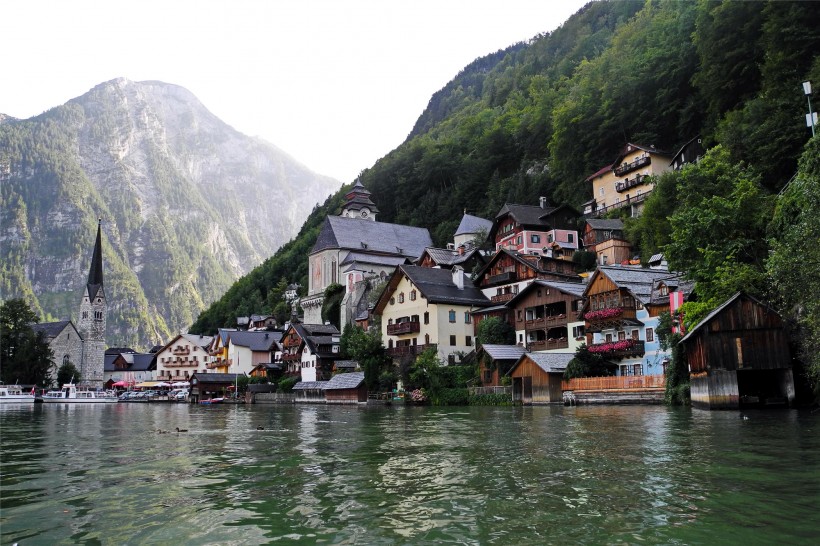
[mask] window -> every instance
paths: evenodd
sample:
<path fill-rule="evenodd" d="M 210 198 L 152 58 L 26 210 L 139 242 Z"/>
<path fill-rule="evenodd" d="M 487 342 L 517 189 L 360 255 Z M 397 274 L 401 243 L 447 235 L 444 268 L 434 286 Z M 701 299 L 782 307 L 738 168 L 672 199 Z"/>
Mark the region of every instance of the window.
<path fill-rule="evenodd" d="M 567 242 L 571 244 L 575 243 L 574 242 L 574 235 L 573 233 L 569 233 L 567 236 Z"/>
<path fill-rule="evenodd" d="M 393 341 L 394 340 L 390 339 L 388 341 L 388 348 L 391 349 L 393 348 Z"/>
<path fill-rule="evenodd" d="M 456 363 L 455 360 L 455 355 L 451 354 L 449 355 L 448 356 L 448 363 L 449 365 L 453 365 Z"/>
<path fill-rule="evenodd" d="M 531 236 L 531 243 L 540 243 L 540 235 L 534 234 L 532 235 Z"/>
<path fill-rule="evenodd" d="M 602 186 L 599 190 L 599 195 L 603 197 L 604 195 L 604 191 L 605 191 L 603 187 Z"/>
<path fill-rule="evenodd" d="M 585 334 L 585 329 L 584 325 L 579 325 L 581 326 L 574 326 L 572 332 L 573 337 L 577 339 L 583 337 Z"/>
<path fill-rule="evenodd" d="M 607 343 L 612 342 L 612 334 L 606 334 L 605 339 Z"/>
<path fill-rule="evenodd" d="M 388 325 L 392 325 L 393 324 L 393 320 L 394 319 L 390 318 L 388 320 Z"/>
<path fill-rule="evenodd" d="M 549 243 L 553 243 L 553 235 L 551 232 L 549 235 L 548 233 L 547 242 Z"/>
<path fill-rule="evenodd" d="M 70 363 L 70 358 L 68 354 L 65 354 L 63 358 L 63 365 L 66 365 Z"/>
<path fill-rule="evenodd" d="M 468 335 L 467 337 L 466 335 L 466 341 L 465 345 L 469 347 L 470 346 L 472 346 L 472 337 Z"/>
<path fill-rule="evenodd" d="M 82 316 L 83 319 L 87 319 L 88 317 L 88 311 L 83 311 Z"/>
<path fill-rule="evenodd" d="M 470 313 L 466 311 L 464 313 L 464 323 L 466 324 L 470 324 L 471 322 L 471 320 Z"/>
<path fill-rule="evenodd" d="M 410 293 L 410 299 L 411 301 L 415 301 L 417 297 L 417 293 L 416 290 L 412 290 Z"/>
<path fill-rule="evenodd" d="M 450 335 L 450 344 L 451 346 L 455 346 L 456 344 L 456 335 Z"/>
<path fill-rule="evenodd" d="M 667 285 L 663 284 L 661 284 L 660 287 L 660 294 L 663 296 L 667 296 L 669 292 L 668 289 Z"/>
<path fill-rule="evenodd" d="M 631 336 L 633 340 L 639 340 L 639 330 L 635 329 L 633 330 L 632 331 Z"/>
<path fill-rule="evenodd" d="M 519 310 L 517 310 L 517 320 L 520 321 L 522 320 L 522 312 L 519 308 Z"/>
<path fill-rule="evenodd" d="M 404 303 L 404 301 L 405 297 L 403 292 L 399 294 L 398 298 L 398 302 L 400 303 Z"/>
<path fill-rule="evenodd" d="M 391 297 L 389 301 L 390 305 L 394 305 L 395 303 L 395 298 L 393 297 Z"/>
<path fill-rule="evenodd" d="M 643 373 L 642 364 L 635 364 L 632 371 L 632 375 L 639 376 L 643 375 Z"/>
<path fill-rule="evenodd" d="M 425 344 L 430 344 L 430 338 L 429 334 L 425 334 Z"/>
<path fill-rule="evenodd" d="M 424 312 L 424 324 L 429 324 L 429 312 Z"/>
<path fill-rule="evenodd" d="M 649 342 L 653 342 L 654 340 L 654 332 L 653 328 L 646 328 L 646 341 Z"/>
<path fill-rule="evenodd" d="M 623 331 L 619 331 L 618 334 L 618 340 L 621 341 L 625 340 L 626 338 L 626 333 Z"/>
<path fill-rule="evenodd" d="M 456 321 L 456 314 L 455 310 L 450 310 L 449 313 L 449 322 L 451 323 L 455 323 Z"/>
<path fill-rule="evenodd" d="M 519 334 L 519 343 L 523 343 L 523 334 Z"/>
<path fill-rule="evenodd" d="M 517 245 L 521 245 L 522 243 L 522 236 L 519 235 L 516 239 L 516 243 Z"/>

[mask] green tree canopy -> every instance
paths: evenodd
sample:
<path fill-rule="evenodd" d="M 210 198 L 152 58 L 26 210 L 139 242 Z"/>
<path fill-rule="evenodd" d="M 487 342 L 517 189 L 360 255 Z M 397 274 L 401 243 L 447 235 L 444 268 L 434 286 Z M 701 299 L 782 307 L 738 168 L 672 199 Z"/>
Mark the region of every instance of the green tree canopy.
<path fill-rule="evenodd" d="M 476 330 L 476 341 L 481 344 L 496 344 L 511 345 L 515 343 L 515 331 L 507 322 L 497 317 L 489 317 L 482 320 L 479 324 Z"/>
<path fill-rule="evenodd" d="M 39 322 L 39 318 L 23 299 L 12 299 L 3 303 L 0 312 L 0 380 L 6 383 L 33 384 L 45 387 L 50 386 L 53 363 L 53 353 L 41 332 L 35 332 L 31 325 Z"/>

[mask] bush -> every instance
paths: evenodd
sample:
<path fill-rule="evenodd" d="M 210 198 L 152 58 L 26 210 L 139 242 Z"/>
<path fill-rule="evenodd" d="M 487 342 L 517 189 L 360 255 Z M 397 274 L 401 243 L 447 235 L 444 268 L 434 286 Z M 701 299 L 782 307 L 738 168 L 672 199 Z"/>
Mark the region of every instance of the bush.
<path fill-rule="evenodd" d="M 281 393 L 288 393 L 292 391 L 293 387 L 300 379 L 293 377 L 287 377 L 279 381 L 277 391 Z"/>
<path fill-rule="evenodd" d="M 507 394 L 494 393 L 496 394 L 490 394 L 470 395 L 469 400 L 469 405 L 474 406 L 512 406 L 512 401 L 511 396 Z"/>
<path fill-rule="evenodd" d="M 436 394 L 436 398 L 432 399 L 433 404 L 439 406 L 465 406 L 470 404 L 470 396 L 467 388 L 445 388 L 439 390 Z"/>

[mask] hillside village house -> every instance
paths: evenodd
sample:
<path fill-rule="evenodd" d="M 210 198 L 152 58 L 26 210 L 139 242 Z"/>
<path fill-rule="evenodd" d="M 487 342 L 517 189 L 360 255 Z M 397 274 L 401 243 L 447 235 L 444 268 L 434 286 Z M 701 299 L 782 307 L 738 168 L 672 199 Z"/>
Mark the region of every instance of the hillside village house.
<path fill-rule="evenodd" d="M 210 358 L 206 366 L 207 370 L 213 373 L 228 373 L 231 362 L 228 356 L 228 346 L 230 334 L 239 330 L 233 329 L 219 328 L 211 343 L 208 347 L 208 351 Z"/>
<path fill-rule="evenodd" d="M 105 353 L 104 372 L 104 384 L 110 387 L 112 383 L 124 382 L 129 385 L 133 385 L 138 383 L 155 380 L 155 373 L 156 365 L 155 360 L 156 354 L 152 353 L 138 353 L 131 351 L 125 351 L 109 352 L 111 348 Z"/>
<path fill-rule="evenodd" d="M 466 248 L 479 247 L 486 241 L 493 226 L 493 222 L 483 218 L 467 214 L 465 210 L 461 221 L 454 235 L 453 248 L 456 249 L 462 246 Z"/>
<path fill-rule="evenodd" d="M 403 265 L 397 268 L 376 304 L 374 313 L 381 316 L 382 338 L 388 353 L 396 361 L 417 356 L 428 347 L 434 347 L 441 361 L 453 364 L 459 362 L 462 355 L 474 350 L 474 331 L 471 313 L 475 309 L 488 306 L 490 302 L 473 284 L 460 267 L 450 270 Z"/>
<path fill-rule="evenodd" d="M 576 224 L 581 215 L 571 207 L 564 205 L 557 207 L 548 206 L 546 198 L 542 197 L 539 206 L 512 204 L 506 203 L 497 214 L 490 232 L 490 239 L 494 241 L 496 250 L 504 249 L 521 253 L 569 259 L 578 247 L 578 238 Z"/>
<path fill-rule="evenodd" d="M 601 265 L 608 265 L 628 263 L 632 256 L 632 246 L 626 239 L 623 232 L 624 227 L 622 219 L 595 219 L 591 218 L 585 221 L 582 239 L 584 250 L 595 254 L 597 263 Z"/>
<path fill-rule="evenodd" d="M 585 204 L 584 215 L 598 216 L 615 209 L 627 206 L 631 207 L 631 215 L 634 217 L 639 215 L 646 197 L 654 189 L 648 177 L 660 174 L 670 169 L 672 154 L 652 147 L 628 143 L 613 163 L 602 168 L 587 178 L 592 185 L 593 199 Z"/>
<path fill-rule="evenodd" d="M 476 359 L 479 365 L 479 375 L 482 385 L 486 387 L 491 386 L 500 386 L 502 377 L 506 375 L 522 355 L 526 352 L 524 348 L 518 345 L 483 344 L 476 351 Z"/>
<path fill-rule="evenodd" d="M 269 364 L 275 361 L 277 351 L 281 356 L 281 351 L 278 344 L 282 337 L 282 332 L 270 331 L 239 331 L 230 333 L 228 339 L 228 359 L 230 363 L 229 372 L 244 375 L 250 375 L 252 370 L 259 364 Z"/>
<path fill-rule="evenodd" d="M 193 374 L 197 372 L 203 373 L 207 372 L 207 366 L 211 359 L 208 350 L 213 337 L 193 334 L 178 334 L 156 354 L 156 380 L 161 381 L 188 381 Z"/>
<path fill-rule="evenodd" d="M 586 286 L 580 282 L 570 283 L 537 279 L 507 303 L 507 307 L 513 310 L 516 339 L 528 352 L 551 351 L 574 352 L 586 339 L 584 335 L 584 323 L 579 317 L 584 305 L 583 294 Z"/>
<path fill-rule="evenodd" d="M 562 381 L 564 373 L 568 364 L 574 357 L 574 353 L 524 353 L 509 372 L 512 382 L 512 394 L 513 402 L 528 405 L 563 403 Z"/>
<path fill-rule="evenodd" d="M 347 201 L 343 208 L 340 216 L 327 216 L 309 256 L 309 283 L 307 296 L 299 300 L 304 312 L 304 323 L 309 324 L 320 324 L 325 289 L 332 284 L 342 284 L 345 288 L 345 296 L 342 303 L 341 327 L 355 319 L 352 309 L 357 307 L 359 302 L 353 300 L 354 286 L 370 275 L 385 278 L 390 275 L 397 265 L 412 262 L 420 256 L 425 248 L 434 246 L 427 229 L 375 221 L 377 209 L 370 199 L 370 194 L 358 181 L 346 196 Z"/>
<path fill-rule="evenodd" d="M 584 293 L 585 300 L 584 315 L 586 333 L 593 336 L 592 343 L 588 346 L 590 351 L 599 353 L 607 360 L 619 360 L 618 375 L 657 375 L 663 373 L 669 357 L 668 351 L 662 351 L 656 334 L 659 313 L 670 308 L 670 287 L 686 290 L 688 285 L 681 280 L 678 274 L 672 273 L 665 269 L 649 269 L 638 266 L 599 266 L 590 278 Z"/>
<path fill-rule="evenodd" d="M 287 368 L 286 373 L 290 376 L 299 377 L 302 382 L 313 382 L 330 380 L 335 361 L 340 359 L 340 348 L 341 334 L 335 326 L 328 324 L 310 324 L 293 322 L 285 332 L 281 340 L 282 352 L 281 360 Z"/>

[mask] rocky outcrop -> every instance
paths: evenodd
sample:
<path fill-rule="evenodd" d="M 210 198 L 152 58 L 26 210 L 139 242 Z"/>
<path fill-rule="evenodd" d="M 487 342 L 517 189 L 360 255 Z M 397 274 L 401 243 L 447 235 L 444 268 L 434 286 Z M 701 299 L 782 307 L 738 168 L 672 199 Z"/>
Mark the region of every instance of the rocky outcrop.
<path fill-rule="evenodd" d="M 314 173 L 271 144 L 243 135 L 212 115 L 187 89 L 160 82 L 140 82 L 118 79 L 100 85 L 63 105 L 28 120 L 4 119 L 0 126 L 0 205 L 0 250 L 3 260 L 0 282 L 3 298 L 26 296 L 47 318 L 66 319 L 76 315 L 81 290 L 84 285 L 97 217 L 103 218 L 106 283 L 110 304 L 107 343 L 140 347 L 166 339 L 173 332 L 185 329 L 205 306 L 222 294 L 234 281 L 267 258 L 294 236 L 313 207 L 341 186 L 338 181 Z"/>

